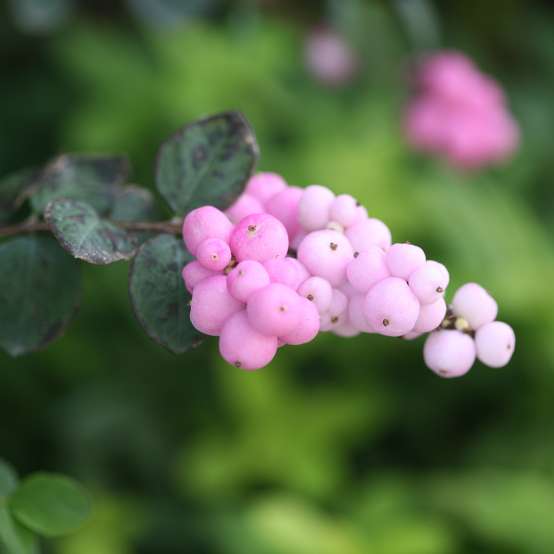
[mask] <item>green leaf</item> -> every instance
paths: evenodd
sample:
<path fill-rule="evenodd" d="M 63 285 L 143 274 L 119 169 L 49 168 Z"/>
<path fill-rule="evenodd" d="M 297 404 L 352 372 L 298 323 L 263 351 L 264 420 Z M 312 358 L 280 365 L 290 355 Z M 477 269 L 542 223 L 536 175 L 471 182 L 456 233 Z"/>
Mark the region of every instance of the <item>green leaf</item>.
<path fill-rule="evenodd" d="M 0 179 L 0 223 L 8 221 L 10 217 L 21 205 L 20 197 L 29 188 L 37 174 L 37 169 L 24 169 L 8 175 Z"/>
<path fill-rule="evenodd" d="M 18 478 L 16 473 L 12 466 L 5 461 L 0 458 L 0 497 L 9 495 L 14 491 L 17 486 L 18 482 Z"/>
<path fill-rule="evenodd" d="M 0 501 L 0 551 L 3 554 L 36 554 L 38 551 L 36 538 L 31 532 L 16 521 L 6 505 L 5 501 Z"/>
<path fill-rule="evenodd" d="M 153 219 L 156 215 L 156 209 L 154 197 L 150 191 L 144 188 L 132 185 L 117 188 L 110 216 L 110 219 L 117 221 L 131 222 L 136 221 L 148 221 Z"/>
<path fill-rule="evenodd" d="M 112 223 L 99 217 L 96 211 L 90 206 L 84 202 L 67 199 L 58 199 L 47 205 L 44 215 L 45 219 L 61 246 L 73 256 L 93 264 L 104 265 L 118 261 L 130 259 L 135 253 L 138 243 L 134 237 L 123 229 Z"/>
<path fill-rule="evenodd" d="M 116 186 L 124 183 L 128 177 L 129 167 L 127 158 L 120 156 L 68 155 L 60 156 L 51 162 L 38 176 L 32 191 L 30 191 L 32 208 L 37 212 L 42 213 L 50 201 L 61 198 L 66 198 L 84 201 L 91 205 L 102 215 L 109 213 L 113 204 Z"/>
<path fill-rule="evenodd" d="M 24 31 L 32 33 L 44 33 L 52 30 L 62 23 L 68 15 L 71 10 L 71 0 L 11 0 L 11 5 L 14 18 L 17 25 Z"/>
<path fill-rule="evenodd" d="M 184 265 L 193 259 L 185 249 L 181 240 L 169 235 L 160 235 L 142 244 L 131 265 L 129 287 L 131 300 L 137 319 L 151 338 L 175 353 L 183 353 L 200 342 L 200 336 L 190 322 L 190 309 L 189 304 L 191 297 L 184 285 L 181 275 L 181 271 Z"/>
<path fill-rule="evenodd" d="M 40 349 L 61 335 L 75 313 L 79 301 L 81 290 L 80 273 L 78 265 L 61 249 L 53 238 L 47 236 L 29 235 L 0 243 L 0 346 L 14 356 Z"/>
<path fill-rule="evenodd" d="M 258 148 L 254 134 L 244 116 L 237 112 L 227 112 L 203 119 L 186 126 L 174 135 L 161 146 L 158 155 L 156 182 L 158 189 L 174 211 L 180 215 L 200 206 L 209 204 L 223 209 L 227 207 L 239 196 L 252 172 L 258 156 Z"/>
<path fill-rule="evenodd" d="M 34 531 L 48 537 L 60 536 L 77 530 L 90 515 L 91 503 L 88 495 L 84 488 L 77 482 L 63 475 L 44 473 L 36 473 L 25 479 L 9 500 L 9 508 L 19 522 Z"/>

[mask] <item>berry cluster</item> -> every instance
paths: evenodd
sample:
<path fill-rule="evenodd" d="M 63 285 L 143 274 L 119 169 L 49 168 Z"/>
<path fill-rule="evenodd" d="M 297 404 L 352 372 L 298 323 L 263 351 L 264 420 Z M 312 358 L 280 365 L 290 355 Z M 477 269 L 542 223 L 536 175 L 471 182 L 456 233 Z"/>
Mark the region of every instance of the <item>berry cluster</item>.
<path fill-rule="evenodd" d="M 467 169 L 476 168 L 505 159 L 516 149 L 519 137 L 517 125 L 507 109 L 503 92 L 495 81 L 480 72 L 476 66 L 463 54 L 455 52 L 443 52 L 426 57 L 415 71 L 415 85 L 417 93 L 410 101 L 406 112 L 405 125 L 408 140 L 417 149 L 442 156 L 455 166 Z"/>
<path fill-rule="evenodd" d="M 471 283 L 459 289 L 449 310 L 443 296 L 449 282 L 449 273 L 443 264 L 427 259 L 421 247 L 406 243 L 392 243 L 390 230 L 382 221 L 368 216 L 367 211 L 350 195 L 335 195 L 327 187 L 312 185 L 305 189 L 289 186 L 278 174 L 260 173 L 250 179 L 242 196 L 224 213 L 211 206 L 199 208 L 189 213 L 184 220 L 183 235 L 186 247 L 197 258 L 182 269 L 186 288 L 192 293 L 191 320 L 196 329 L 208 335 L 219 336 L 220 353 L 228 362 L 244 369 L 258 369 L 268 364 L 282 345 L 297 345 L 312 341 L 320 331 L 330 331 L 340 336 L 351 337 L 363 332 L 410 339 L 431 332 L 425 347 L 425 361 L 432 370 L 444 377 L 458 376 L 468 371 L 477 356 L 486 364 L 497 367 L 508 362 L 514 347 L 513 331 L 505 324 L 496 322 L 496 302 L 480 287 Z M 507 334 L 506 328 L 511 332 L 510 350 L 497 351 Z"/>

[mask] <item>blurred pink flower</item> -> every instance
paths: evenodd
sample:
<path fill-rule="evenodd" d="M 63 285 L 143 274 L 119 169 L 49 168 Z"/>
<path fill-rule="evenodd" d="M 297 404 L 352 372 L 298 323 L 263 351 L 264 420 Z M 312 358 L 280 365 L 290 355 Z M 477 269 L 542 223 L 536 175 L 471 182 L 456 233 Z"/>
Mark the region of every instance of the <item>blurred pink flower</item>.
<path fill-rule="evenodd" d="M 475 169 L 504 160 L 516 150 L 519 142 L 519 130 L 517 124 L 507 109 L 503 92 L 493 79 L 481 73 L 471 60 L 460 53 L 446 51 L 427 56 L 417 68 L 414 77 L 416 93 L 410 100 L 406 109 L 404 125 L 407 138 L 411 145 L 418 150 L 444 157 L 454 166 L 465 169 Z"/>

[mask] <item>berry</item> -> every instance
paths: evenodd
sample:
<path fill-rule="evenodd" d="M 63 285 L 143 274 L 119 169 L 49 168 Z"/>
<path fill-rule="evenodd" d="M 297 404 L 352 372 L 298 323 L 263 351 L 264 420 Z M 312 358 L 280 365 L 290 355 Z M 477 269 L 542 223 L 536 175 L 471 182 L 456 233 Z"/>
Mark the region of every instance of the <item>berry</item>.
<path fill-rule="evenodd" d="M 341 194 L 334 199 L 330 206 L 329 216 L 330 220 L 337 223 L 345 228 L 353 224 L 358 216 L 357 206 L 358 207 L 356 200 L 351 195 L 345 194 Z"/>
<path fill-rule="evenodd" d="M 374 332 L 367 320 L 365 313 L 365 295 L 360 294 L 352 297 L 349 299 L 348 312 L 349 323 L 361 332 L 370 333 Z"/>
<path fill-rule="evenodd" d="M 192 293 L 196 285 L 204 279 L 208 277 L 212 276 L 216 274 L 215 272 L 205 268 L 196 260 L 190 262 L 183 267 L 182 273 L 182 277 L 185 283 L 187 290 Z"/>
<path fill-rule="evenodd" d="M 396 277 L 389 277 L 374 285 L 367 294 L 365 300 L 365 313 L 368 323 L 376 332 L 388 336 L 401 336 L 413 330 L 419 315 L 420 307 L 419 303 L 404 280 Z"/>
<path fill-rule="evenodd" d="M 348 265 L 346 271 L 347 277 L 349 282 L 357 291 L 365 293 L 376 283 L 391 275 L 385 263 L 385 253 L 380 247 L 372 245 L 365 251 L 358 254 Z"/>
<path fill-rule="evenodd" d="M 353 259 L 353 253 L 351 245 L 345 236 L 335 231 L 327 230 L 315 231 L 307 235 L 299 246 L 297 256 L 311 274 L 319 276 L 329 281 L 332 286 L 339 286 L 345 277 L 347 264 Z"/>
<path fill-rule="evenodd" d="M 475 283 L 467 283 L 457 290 L 452 300 L 452 309 L 454 314 L 465 319 L 468 323 L 471 329 L 477 330 L 482 326 L 495 320 L 498 310 L 496 301 L 492 297 L 484 288 Z"/>
<path fill-rule="evenodd" d="M 229 243 L 229 238 L 232 228 L 232 224 L 224 213 L 212 206 L 204 206 L 191 211 L 187 215 L 184 219 L 183 226 L 183 236 L 186 248 L 192 255 L 196 255 L 196 250 L 200 243 L 207 239 L 217 238 Z"/>
<path fill-rule="evenodd" d="M 239 262 L 245 260 L 254 260 L 262 262 L 276 258 L 282 258 L 286 256 L 288 249 L 288 236 L 285 228 L 281 222 L 274 217 L 268 214 L 253 214 L 241 220 L 235 227 L 231 234 L 230 241 L 231 251 Z"/>
<path fill-rule="evenodd" d="M 244 193 L 226 210 L 226 214 L 233 224 L 240 222 L 243 218 L 253 214 L 258 214 L 263 213 L 266 211 L 258 199 L 248 194 Z"/>
<path fill-rule="evenodd" d="M 333 294 L 333 288 L 327 280 L 317 276 L 312 276 L 305 280 L 298 289 L 298 293 L 313 303 L 320 314 L 326 312 L 330 307 Z"/>
<path fill-rule="evenodd" d="M 305 230 L 312 231 L 325 228 L 329 221 L 330 209 L 335 197 L 333 193 L 326 187 L 318 185 L 311 185 L 305 189 L 298 205 L 300 223 Z"/>
<path fill-rule="evenodd" d="M 378 246 L 385 250 L 389 248 L 391 244 L 391 233 L 387 226 L 380 220 L 373 218 L 369 218 L 358 222 L 346 229 L 345 234 L 352 246 L 353 250 L 360 253 L 366 251 L 372 246 Z"/>
<path fill-rule="evenodd" d="M 310 342 L 316 337 L 320 329 L 320 317 L 317 309 L 313 302 L 311 302 L 305 298 L 301 297 L 300 300 L 300 320 L 296 327 L 291 332 L 279 338 L 287 344 L 294 345 L 298 345 Z"/>
<path fill-rule="evenodd" d="M 447 307 L 444 299 L 441 297 L 433 303 L 420 305 L 420 309 L 419 316 L 414 327 L 414 331 L 418 333 L 426 333 L 435 330 L 443 321 L 447 311 Z"/>
<path fill-rule="evenodd" d="M 223 327 L 219 341 L 219 350 L 222 357 L 229 363 L 241 369 L 248 370 L 254 370 L 259 369 L 269 364 L 274 357 L 277 351 L 277 338 L 264 335 L 255 330 L 249 323 L 246 312 L 242 310 L 230 317 Z"/>
<path fill-rule="evenodd" d="M 329 310 L 325 313 L 321 315 L 321 322 L 320 327 L 322 331 L 328 331 L 333 329 L 344 323 L 347 319 L 348 299 L 340 290 L 334 288 Z"/>
<path fill-rule="evenodd" d="M 265 207 L 267 212 L 277 218 L 285 227 L 291 240 L 300 229 L 300 225 L 298 215 L 298 206 L 304 190 L 297 187 L 289 187 L 273 196 L 266 202 Z"/>
<path fill-rule="evenodd" d="M 351 338 L 359 335 L 360 331 L 348 321 L 346 321 L 333 328 L 332 332 L 338 336 L 346 338 Z"/>
<path fill-rule="evenodd" d="M 233 297 L 242 302 L 246 302 L 251 294 L 265 287 L 270 284 L 270 278 L 268 273 L 264 266 L 259 262 L 251 260 L 246 260 L 238 264 L 227 276 L 227 286 L 230 293 Z"/>
<path fill-rule="evenodd" d="M 207 239 L 198 245 L 196 254 L 197 258 L 201 265 L 207 269 L 214 271 L 221 271 L 228 265 L 231 260 L 231 251 L 229 245 L 223 240 L 215 238 L 216 239 Z"/>
<path fill-rule="evenodd" d="M 432 333 L 428 336 L 424 345 L 424 359 L 427 366 L 438 375 L 445 378 L 449 378 L 462 376 L 470 370 L 476 358 L 476 351 L 473 339 L 468 335 L 456 330 L 440 330 Z"/>
<path fill-rule="evenodd" d="M 192 297 L 190 317 L 193 325 L 196 329 L 205 334 L 215 336 L 219 335 L 224 324 L 229 317 L 235 313 L 243 309 L 244 305 L 228 293 L 226 276 L 220 275 L 216 275 L 203 280 L 195 286 Z"/>
<path fill-rule="evenodd" d="M 247 308 L 248 319 L 250 323 L 258 332 L 270 336 L 284 336 L 293 331 L 300 321 L 301 309 L 301 297 L 294 291 L 285 285 L 278 283 L 272 283 L 264 288 L 253 293 L 248 299 Z"/>
<path fill-rule="evenodd" d="M 478 359 L 485 365 L 495 368 L 503 367 L 509 362 L 513 354 L 515 347 L 515 335 L 513 330 L 508 324 L 498 321 L 494 321 L 480 327 L 477 331 L 475 337 L 475 342 Z"/>
<path fill-rule="evenodd" d="M 435 261 L 428 261 L 409 276 L 409 285 L 412 291 L 422 304 L 429 304 L 434 302 L 439 298 L 443 296 L 449 282 L 449 273 L 445 266 Z"/>
<path fill-rule="evenodd" d="M 281 283 L 296 291 L 298 288 L 310 275 L 304 266 L 297 259 L 290 257 L 274 259 L 264 262 L 264 266 L 270 277 L 271 282 Z"/>
<path fill-rule="evenodd" d="M 387 251 L 385 260 L 391 275 L 407 280 L 412 273 L 424 265 L 426 260 L 424 252 L 420 247 L 406 243 L 395 243 Z"/>
<path fill-rule="evenodd" d="M 259 201 L 263 206 L 272 197 L 286 188 L 288 183 L 278 174 L 269 172 L 260 172 L 250 178 L 246 186 L 245 192 Z"/>

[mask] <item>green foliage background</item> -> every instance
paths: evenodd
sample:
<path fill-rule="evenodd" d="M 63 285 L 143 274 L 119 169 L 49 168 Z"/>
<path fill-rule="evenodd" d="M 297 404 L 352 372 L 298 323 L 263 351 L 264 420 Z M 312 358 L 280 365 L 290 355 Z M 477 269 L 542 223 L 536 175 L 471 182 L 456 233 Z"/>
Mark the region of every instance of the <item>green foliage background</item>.
<path fill-rule="evenodd" d="M 395 239 L 421 244 L 431 257 L 447 263 L 455 286 L 474 279 L 488 288 L 499 301 L 501 317 L 515 327 L 519 343 L 511 365 L 496 371 L 477 365 L 463 380 L 438 380 L 421 362 L 421 344 L 365 335 L 351 340 L 324 335 L 310 345 L 282 350 L 271 366 L 257 373 L 243 373 L 221 363 L 213 340 L 190 353 L 175 358 L 149 340 L 133 319 L 126 289 L 126 262 L 107 267 L 84 266 L 85 296 L 80 313 L 65 337 L 44 351 L 14 360 L 0 352 L 0 453 L 24 474 L 41 469 L 69 473 L 93 491 L 96 511 L 88 525 L 74 536 L 48 545 L 55 554 L 200 553 L 243 554 L 475 554 L 550 553 L 554 551 L 554 293 L 554 213 L 552 137 L 554 114 L 554 13 L 550 2 L 505 0 L 434 3 L 444 46 L 463 49 L 504 84 L 513 110 L 522 127 L 523 145 L 515 159 L 504 167 L 466 176 L 410 153 L 402 141 L 399 119 L 406 92 L 403 74 L 414 46 L 406 23 L 387 1 L 331 3 L 331 13 L 363 53 L 363 72 L 353 85 L 339 90 L 327 89 L 309 77 L 302 63 L 302 40 L 308 24 L 317 22 L 323 5 L 307 1 L 301 14 L 293 2 L 267 11 L 250 2 L 224 4 L 211 16 L 167 28 L 147 28 L 132 20 L 124 8 L 77 11 L 66 23 L 46 34 L 28 35 L 14 26 L 6 7 L 0 8 L 0 174 L 42 162 L 61 151 L 130 152 L 136 183 L 152 186 L 154 154 L 160 142 L 184 123 L 210 113 L 236 108 L 244 112 L 255 128 L 262 151 L 260 168 L 279 171 L 293 184 L 321 183 L 354 195 L 392 228 Z"/>

